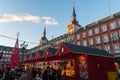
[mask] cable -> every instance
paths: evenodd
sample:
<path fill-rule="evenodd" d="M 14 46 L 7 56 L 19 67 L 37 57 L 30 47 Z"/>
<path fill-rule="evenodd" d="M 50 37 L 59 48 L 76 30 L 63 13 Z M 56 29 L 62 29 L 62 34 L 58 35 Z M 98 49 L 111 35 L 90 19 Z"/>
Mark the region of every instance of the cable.
<path fill-rule="evenodd" d="M 24 41 L 31 44 L 40 44 L 38 43 L 32 42 L 23 40 L 19 40 L 20 42 L 24 42 Z M 17 40 L 15 38 L 7 37 L 9 36 L 0 35 L 2 37 L 7 38 L 13 40 Z"/>

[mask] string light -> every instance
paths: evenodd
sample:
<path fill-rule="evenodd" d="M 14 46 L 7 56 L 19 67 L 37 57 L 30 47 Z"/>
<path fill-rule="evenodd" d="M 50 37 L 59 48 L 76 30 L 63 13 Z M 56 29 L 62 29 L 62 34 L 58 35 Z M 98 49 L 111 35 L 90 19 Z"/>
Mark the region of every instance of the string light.
<path fill-rule="evenodd" d="M 35 44 L 40 44 L 38 43 L 27 41 L 23 40 L 19 40 L 20 42 L 24 42 L 25 41 L 26 43 Z M 2 37 L 13 40 L 17 40 L 14 38 L 2 35 L 0 35 Z"/>

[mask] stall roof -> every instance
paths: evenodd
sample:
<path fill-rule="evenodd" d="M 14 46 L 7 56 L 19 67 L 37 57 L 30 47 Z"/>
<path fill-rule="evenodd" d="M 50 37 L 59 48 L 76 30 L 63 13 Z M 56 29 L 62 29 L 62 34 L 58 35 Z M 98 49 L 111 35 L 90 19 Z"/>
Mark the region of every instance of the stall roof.
<path fill-rule="evenodd" d="M 36 52 L 32 53 L 32 58 L 34 58 L 36 54 Z"/>
<path fill-rule="evenodd" d="M 68 48 L 72 50 L 72 52 L 81 52 L 86 53 L 92 55 L 92 54 L 97 55 L 109 56 L 113 56 L 113 55 L 104 50 L 103 50 L 92 48 L 87 47 L 73 44 L 68 43 L 64 42 L 62 43 L 65 44 Z"/>
<path fill-rule="evenodd" d="M 48 57 L 53 56 L 56 52 L 57 49 L 49 47 L 47 48 L 46 49 L 42 57 Z"/>
<path fill-rule="evenodd" d="M 30 55 L 31 54 L 26 54 L 26 58 L 28 59 Z"/>
<path fill-rule="evenodd" d="M 39 52 L 40 56 L 43 56 L 44 52 L 45 51 L 40 50 Z"/>
<path fill-rule="evenodd" d="M 56 55 L 55 54 L 57 50 L 57 49 L 49 47 L 48 48 L 52 54 L 52 55 Z"/>

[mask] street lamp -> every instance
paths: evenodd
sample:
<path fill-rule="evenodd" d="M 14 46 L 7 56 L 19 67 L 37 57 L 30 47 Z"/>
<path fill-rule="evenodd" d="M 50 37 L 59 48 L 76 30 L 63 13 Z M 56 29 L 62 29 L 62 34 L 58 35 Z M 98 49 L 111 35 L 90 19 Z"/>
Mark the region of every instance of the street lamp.
<path fill-rule="evenodd" d="M 28 44 L 25 44 L 25 40 L 22 44 L 20 44 L 21 49 L 22 47 L 22 56 L 21 61 L 21 65 L 24 66 L 24 59 L 26 51 L 26 46 L 27 48 Z"/>

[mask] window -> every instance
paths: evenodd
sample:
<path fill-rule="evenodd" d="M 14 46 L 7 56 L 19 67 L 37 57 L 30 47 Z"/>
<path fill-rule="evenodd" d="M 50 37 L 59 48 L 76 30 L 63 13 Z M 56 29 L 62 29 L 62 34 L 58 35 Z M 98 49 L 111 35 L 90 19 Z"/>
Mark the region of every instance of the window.
<path fill-rule="evenodd" d="M 70 29 L 70 33 L 74 32 L 72 31 L 74 30 Z"/>
<path fill-rule="evenodd" d="M 80 35 L 78 33 L 77 35 L 77 40 L 79 40 L 80 39 Z"/>
<path fill-rule="evenodd" d="M 91 36 L 92 36 L 92 30 L 91 28 L 88 32 L 88 35 Z"/>
<path fill-rule="evenodd" d="M 89 45 L 93 45 L 93 39 L 91 37 L 89 40 Z"/>
<path fill-rule="evenodd" d="M 104 48 L 105 50 L 109 52 L 110 50 L 110 46 L 109 45 L 105 45 Z"/>
<path fill-rule="evenodd" d="M 103 35 L 103 42 L 108 42 L 109 40 L 108 39 L 108 35 L 106 34 L 107 35 Z"/>
<path fill-rule="evenodd" d="M 86 40 L 83 40 L 83 46 L 87 46 L 87 44 Z"/>
<path fill-rule="evenodd" d="M 100 41 L 100 36 L 98 36 L 94 39 L 96 40 L 96 44 L 98 44 L 102 41 Z"/>
<path fill-rule="evenodd" d="M 113 44 L 113 50 L 116 51 L 114 52 L 119 51 L 120 47 L 119 48 L 119 44 Z"/>
<path fill-rule="evenodd" d="M 83 38 L 87 37 L 86 36 L 86 32 L 83 32 L 82 37 Z"/>
<path fill-rule="evenodd" d="M 77 45 L 80 45 L 80 42 L 78 40 Z"/>
<path fill-rule="evenodd" d="M 120 27 L 120 19 L 118 22 L 118 27 Z"/>
<path fill-rule="evenodd" d="M 62 48 L 62 52 L 64 52 L 64 48 Z"/>
<path fill-rule="evenodd" d="M 73 34 L 71 37 L 71 40 L 74 40 Z"/>
<path fill-rule="evenodd" d="M 94 33 L 97 34 L 99 34 L 99 28 L 98 27 L 94 29 Z"/>
<path fill-rule="evenodd" d="M 116 28 L 117 26 L 115 22 L 111 22 L 113 23 L 110 23 L 110 28 L 111 30 Z"/>
<path fill-rule="evenodd" d="M 102 32 L 106 32 L 107 30 L 107 26 L 106 25 L 102 25 Z"/>
<path fill-rule="evenodd" d="M 118 39 L 118 37 L 117 32 L 112 32 L 111 35 L 111 39 L 114 40 Z"/>

